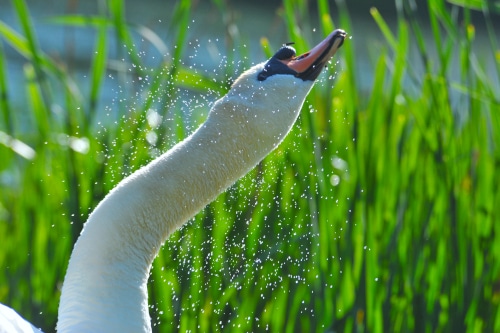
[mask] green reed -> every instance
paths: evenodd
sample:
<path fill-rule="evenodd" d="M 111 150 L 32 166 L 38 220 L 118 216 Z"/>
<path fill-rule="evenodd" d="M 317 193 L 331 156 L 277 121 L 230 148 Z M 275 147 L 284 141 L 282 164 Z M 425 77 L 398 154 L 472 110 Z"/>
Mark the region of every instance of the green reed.
<path fill-rule="evenodd" d="M 361 90 L 356 52 L 365 52 L 348 39 L 337 55 L 340 65 L 330 67 L 308 97 L 299 121 L 285 141 L 267 158 L 169 239 L 154 263 L 149 284 L 151 312 L 156 332 L 180 331 L 367 332 L 492 332 L 500 330 L 500 260 L 499 171 L 500 113 L 497 85 L 500 74 L 499 50 L 492 25 L 487 2 L 453 1 L 453 6 L 442 1 L 428 1 L 430 36 L 404 1 L 399 3 L 396 29 L 385 22 L 384 14 L 373 8 L 371 14 L 385 39 L 378 41 L 372 88 L 368 91 Z M 180 87 L 201 94 L 222 95 L 228 88 L 228 82 L 214 82 L 215 77 L 184 66 L 182 60 L 189 51 L 187 35 L 192 3 L 188 0 L 179 1 L 167 27 L 175 40 L 167 46 L 146 28 L 125 22 L 123 1 L 113 0 L 93 18 L 75 15 L 53 18 L 54 25 L 93 28 L 97 31 L 87 87 L 77 86 L 67 68 L 41 50 L 25 1 L 13 0 L 21 31 L 0 22 L 0 142 L 0 236 L 0 301 L 13 307 L 48 332 L 55 326 L 60 288 L 71 249 L 90 211 L 118 181 L 188 134 L 204 117 L 182 114 L 177 99 Z M 279 15 L 300 53 L 316 42 L 308 34 L 313 28 L 310 17 L 317 17 L 322 36 L 339 26 L 350 32 L 353 24 L 344 3 L 318 0 L 315 13 L 305 1 L 285 0 Z M 117 116 L 106 126 L 97 124 L 104 79 L 112 71 L 108 47 L 111 38 L 115 38 L 133 73 L 113 72 L 127 91 L 117 92 Z M 474 48 L 475 32 L 470 11 L 482 9 L 492 51 L 496 56 L 495 70 L 485 68 Z M 24 57 L 25 92 L 10 92 L 6 70 L 6 44 Z M 175 50 L 155 68 L 145 66 L 133 38 L 140 36 L 165 55 L 167 49 Z M 166 118 L 159 128 L 151 128 L 144 115 L 154 108 Z M 213 1 L 224 24 L 230 24 L 226 2 Z M 228 59 L 237 58 L 240 41 L 229 39 Z M 20 110 L 11 96 L 22 95 L 29 106 Z M 155 132 L 159 142 L 153 146 L 146 139 L 147 132 Z M 231 61 L 217 78 L 236 71 Z M 410 51 L 416 49 L 417 61 L 410 62 Z M 148 84 L 140 84 L 138 77 L 148 77 Z M 338 9 L 338 21 L 330 14 Z M 427 51 L 434 44 L 436 55 Z"/>

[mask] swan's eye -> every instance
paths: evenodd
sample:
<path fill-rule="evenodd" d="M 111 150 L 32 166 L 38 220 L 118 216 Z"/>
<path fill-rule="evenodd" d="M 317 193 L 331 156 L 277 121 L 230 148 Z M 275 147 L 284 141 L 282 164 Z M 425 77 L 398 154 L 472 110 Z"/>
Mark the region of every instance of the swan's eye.
<path fill-rule="evenodd" d="M 266 64 L 263 70 L 259 73 L 258 78 L 259 81 L 264 81 L 266 78 L 276 74 L 288 74 L 295 75 L 298 73 L 287 65 L 288 61 L 292 60 L 296 56 L 296 52 L 294 48 L 287 44 L 280 48 L 275 54 Z"/>
<path fill-rule="evenodd" d="M 308 56 L 310 53 L 308 52 L 306 53 L 305 53 L 301 55 L 300 56 L 295 58 L 295 60 L 299 60 L 304 58 Z"/>

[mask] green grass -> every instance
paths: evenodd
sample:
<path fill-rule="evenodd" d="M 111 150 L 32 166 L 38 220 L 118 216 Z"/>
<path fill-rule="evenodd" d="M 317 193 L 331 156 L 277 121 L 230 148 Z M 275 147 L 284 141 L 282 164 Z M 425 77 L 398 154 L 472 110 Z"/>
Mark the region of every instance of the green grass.
<path fill-rule="evenodd" d="M 155 330 L 163 332 L 174 331 L 375 332 L 500 332 L 500 148 L 500 101 L 496 84 L 500 77 L 500 51 L 492 24 L 486 1 L 453 1 L 454 5 L 429 0 L 430 37 L 406 6 L 399 9 L 396 30 L 384 22 L 384 14 L 372 8 L 371 14 L 385 38 L 375 45 L 377 57 L 372 65 L 375 76 L 371 91 L 362 91 L 355 52 L 365 52 L 348 39 L 337 55 L 341 65 L 331 66 L 309 96 L 298 123 L 282 145 L 253 170 L 194 218 L 186 227 L 172 235 L 154 263 L 149 286 L 151 310 Z M 123 1 L 114 0 L 95 17 L 70 16 L 54 18 L 54 23 L 64 26 L 90 26 L 96 30 L 95 51 L 87 55 L 91 61 L 89 87 L 78 86 L 63 64 L 41 51 L 25 1 L 13 0 L 20 27 L 18 32 L 0 20 L 0 187 L 0 302 L 8 304 L 49 333 L 55 327 L 60 287 L 72 246 L 91 210 L 118 181 L 188 134 L 203 118 L 196 114 L 182 114 L 178 97 L 186 89 L 198 94 L 221 95 L 228 89 L 227 75 L 236 70 L 232 60 L 245 55 L 240 40 L 228 40 L 228 66 L 213 75 L 183 66 L 182 58 L 189 55 L 187 32 L 191 13 L 189 0 L 179 1 L 168 25 L 173 45 L 165 45 L 146 28 L 125 22 Z M 335 23 L 327 0 L 318 0 L 317 12 L 310 12 L 304 1 L 285 0 L 280 15 L 300 53 L 318 41 L 306 36 L 313 28 L 307 17 L 318 17 L 322 36 L 337 26 L 352 32 L 350 16 L 342 1 L 336 2 L 341 14 Z M 110 72 L 124 85 L 112 107 L 124 114 L 105 126 L 97 125 L 103 81 Z M 472 10 L 482 9 L 496 68 L 486 70 L 473 45 L 476 32 L 471 20 Z M 6 68 L 6 43 L 25 58 L 25 92 L 10 92 Z M 156 68 L 147 68 L 134 41 L 138 35 L 158 50 L 176 50 Z M 107 45 L 113 36 L 121 46 L 130 74 L 111 71 Z M 160 127 L 149 127 L 145 114 L 154 108 L 165 118 Z M 28 109 L 18 110 L 12 98 L 22 93 Z M 212 1 L 223 19 L 229 10 L 224 1 Z M 407 60 L 413 47 L 423 71 Z M 149 144 L 145 136 L 153 131 L 158 137 L 157 145 Z M 433 57 L 427 50 L 432 44 L 438 49 Z M 411 91 L 402 82 L 412 81 Z M 458 122 L 457 113 L 467 116 Z"/>

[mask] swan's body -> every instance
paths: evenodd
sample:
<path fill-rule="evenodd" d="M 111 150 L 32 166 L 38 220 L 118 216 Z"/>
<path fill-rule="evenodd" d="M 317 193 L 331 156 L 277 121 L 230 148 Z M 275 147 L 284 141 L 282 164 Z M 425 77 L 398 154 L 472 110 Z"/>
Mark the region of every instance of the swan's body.
<path fill-rule="evenodd" d="M 0 303 L 0 333 L 42 333 L 42 331 L 35 327 L 30 323 L 23 318 L 16 312 L 12 309 Z"/>
<path fill-rule="evenodd" d="M 62 290 L 57 328 L 59 332 L 151 332 L 147 298 L 147 282 L 151 264 L 168 235 L 186 222 L 219 194 L 250 170 L 280 143 L 290 130 L 298 116 L 304 101 L 322 67 L 342 43 L 346 33 L 335 31 L 312 51 L 301 58 L 275 56 L 268 62 L 257 65 L 245 72 L 236 80 L 228 94 L 215 103 L 206 120 L 194 133 L 161 156 L 125 179 L 102 200 L 90 216 L 73 250 Z M 273 58 L 295 73 L 274 72 Z M 305 67 L 314 69 L 313 73 L 302 74 Z"/>

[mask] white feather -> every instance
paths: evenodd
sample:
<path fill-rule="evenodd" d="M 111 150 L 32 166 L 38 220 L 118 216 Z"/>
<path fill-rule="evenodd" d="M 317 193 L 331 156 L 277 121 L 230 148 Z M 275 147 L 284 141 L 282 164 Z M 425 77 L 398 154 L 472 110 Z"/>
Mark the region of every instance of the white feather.
<path fill-rule="evenodd" d="M 313 81 L 304 81 L 291 75 L 274 75 L 263 81 L 257 81 L 257 75 L 263 68 L 264 64 L 259 64 L 242 74 L 235 82 L 229 93 L 215 103 L 206 120 L 194 133 L 161 156 L 125 179 L 100 202 L 86 223 L 72 253 L 62 290 L 57 328 L 58 332 L 151 332 L 151 327 L 147 297 L 147 282 L 152 261 L 166 238 L 238 179 L 249 171 L 282 141 L 296 120 L 305 98 L 313 85 Z M 2 306 L 2 332 L 31 332 L 32 326 L 9 308 Z"/>

